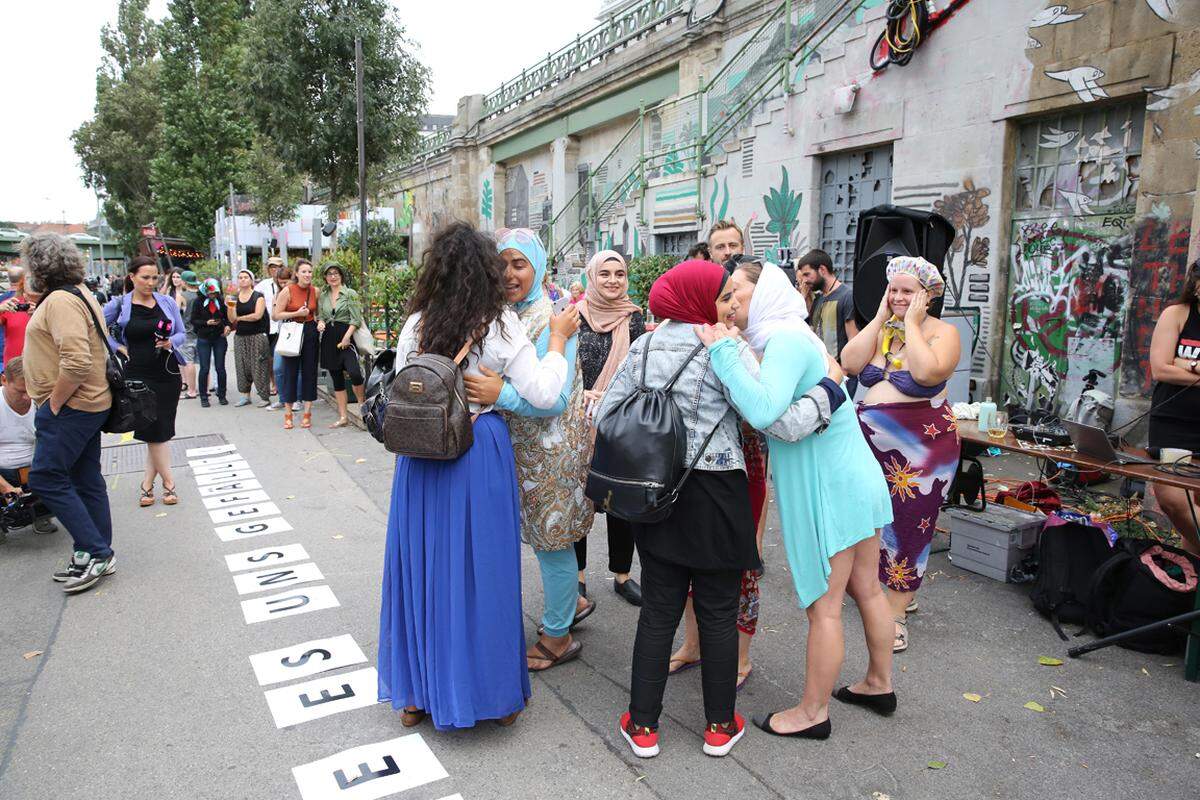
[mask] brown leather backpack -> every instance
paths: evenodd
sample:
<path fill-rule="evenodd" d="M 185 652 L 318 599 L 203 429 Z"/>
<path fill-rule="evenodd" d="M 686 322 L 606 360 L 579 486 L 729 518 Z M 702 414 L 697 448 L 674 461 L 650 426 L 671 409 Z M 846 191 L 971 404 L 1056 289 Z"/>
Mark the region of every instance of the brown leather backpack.
<path fill-rule="evenodd" d="M 454 359 L 434 354 L 414 353 L 406 364 L 397 369 L 388 390 L 388 401 L 384 410 L 382 423 L 383 443 L 389 452 L 411 457 L 438 460 L 453 460 L 465 453 L 473 443 L 473 418 L 466 400 L 461 365 L 473 342 L 469 339 Z"/>

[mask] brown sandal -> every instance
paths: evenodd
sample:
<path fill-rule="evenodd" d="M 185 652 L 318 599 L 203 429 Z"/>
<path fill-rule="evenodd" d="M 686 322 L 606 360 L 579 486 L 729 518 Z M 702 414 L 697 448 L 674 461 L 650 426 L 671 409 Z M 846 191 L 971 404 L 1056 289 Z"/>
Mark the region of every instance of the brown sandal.
<path fill-rule="evenodd" d="M 300 427 L 303 429 L 307 429 L 311 428 L 311 424 L 312 416 L 311 412 L 305 412 L 302 416 Z"/>
<path fill-rule="evenodd" d="M 178 499 L 175 488 L 174 486 L 167 488 L 164 483 L 162 500 L 164 505 L 172 506 L 178 504 Z"/>
<path fill-rule="evenodd" d="M 503 727 L 508 727 L 514 724 L 521 713 L 521 709 L 503 717 L 495 720 L 496 724 Z"/>
<path fill-rule="evenodd" d="M 290 430 L 294 428 L 293 419 L 294 419 L 292 411 L 289 410 L 285 412 L 284 417 L 283 428 L 286 430 Z"/>
<path fill-rule="evenodd" d="M 414 727 L 420 724 L 427 716 L 427 712 L 420 709 L 410 709 L 406 708 L 402 710 L 401 719 L 402 726 L 408 728 Z"/>
<path fill-rule="evenodd" d="M 571 644 L 560 654 L 556 656 L 539 641 L 535 643 L 534 648 L 543 655 L 531 655 L 527 653 L 525 657 L 547 662 L 546 666 L 527 669 L 532 672 L 543 671 L 576 659 L 582 650 L 582 643 L 574 639 Z"/>
<path fill-rule="evenodd" d="M 140 507 L 149 507 L 155 503 L 155 498 L 152 484 L 149 489 L 145 488 L 144 485 L 140 485 L 141 493 L 139 504 Z"/>

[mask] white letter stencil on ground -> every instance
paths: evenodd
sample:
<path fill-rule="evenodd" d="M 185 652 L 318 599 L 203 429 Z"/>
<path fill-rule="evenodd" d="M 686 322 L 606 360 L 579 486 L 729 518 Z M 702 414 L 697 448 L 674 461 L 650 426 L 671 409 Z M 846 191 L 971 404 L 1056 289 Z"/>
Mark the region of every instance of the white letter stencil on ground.
<path fill-rule="evenodd" d="M 277 505 L 272 502 L 261 502 L 208 511 L 213 523 L 226 523 L 258 518 L 268 516 L 275 516 L 282 513 Z"/>
<path fill-rule="evenodd" d="M 367 658 L 350 633 L 338 636 L 313 640 L 292 646 L 253 655 L 249 658 L 260 686 L 306 677 L 331 670 L 366 662 Z"/>
<path fill-rule="evenodd" d="M 293 773 L 303 800 L 373 800 L 446 778 L 448 774 L 419 734 L 412 734 L 391 740 L 349 749 L 332 756 L 293 768 Z"/>
<path fill-rule="evenodd" d="M 251 594 L 256 592 L 286 588 L 290 586 L 322 580 L 323 576 L 319 569 L 314 563 L 309 562 L 287 566 L 274 566 L 254 572 L 241 573 L 233 576 L 236 589 L 239 595 Z"/>
<path fill-rule="evenodd" d="M 231 444 L 220 445 L 187 449 L 185 452 L 187 458 L 199 457 L 236 452 L 238 446 Z"/>
<path fill-rule="evenodd" d="M 373 666 L 346 673 L 327 676 L 266 691 L 265 696 L 269 707 L 278 728 L 284 728 L 337 713 L 378 704 L 378 674 Z"/>
<path fill-rule="evenodd" d="M 297 543 L 275 547 L 265 547 L 240 553 L 225 556 L 226 561 L 230 572 L 237 572 L 249 569 L 263 569 L 264 567 L 308 560 L 309 557 L 301 544 Z"/>
<path fill-rule="evenodd" d="M 251 490 L 220 496 L 203 498 L 204 507 L 210 510 L 223 508 L 236 505 L 264 501 L 268 501 L 269 497 L 265 491 L 259 490 Z"/>
<path fill-rule="evenodd" d="M 204 458 L 189 460 L 186 465 L 192 468 L 208 465 L 223 463 L 231 461 L 244 460 L 244 457 L 235 452 Z"/>
<path fill-rule="evenodd" d="M 250 520 L 238 524 L 221 526 L 214 529 L 221 541 L 232 541 L 256 536 L 293 530 L 291 524 L 281 517 L 263 520 Z"/>
<path fill-rule="evenodd" d="M 314 587 L 298 588 L 278 594 L 241 601 L 245 622 L 249 624 L 336 607 L 340 605 L 329 586 L 322 584 Z"/>
<path fill-rule="evenodd" d="M 261 484 L 256 480 L 234 480 L 211 485 L 203 486 L 198 487 L 199 494 L 203 497 L 210 497 L 225 494 L 242 492 L 247 490 L 262 489 Z"/>
<path fill-rule="evenodd" d="M 243 469 L 248 469 L 249 465 L 246 461 L 238 459 L 233 459 L 214 464 L 205 465 L 191 468 L 193 475 L 205 475 Z"/>
<path fill-rule="evenodd" d="M 247 469 L 242 470 L 234 470 L 216 474 L 200 475 L 194 476 L 198 486 L 203 486 L 214 485 L 244 479 L 254 479 L 254 473 Z"/>

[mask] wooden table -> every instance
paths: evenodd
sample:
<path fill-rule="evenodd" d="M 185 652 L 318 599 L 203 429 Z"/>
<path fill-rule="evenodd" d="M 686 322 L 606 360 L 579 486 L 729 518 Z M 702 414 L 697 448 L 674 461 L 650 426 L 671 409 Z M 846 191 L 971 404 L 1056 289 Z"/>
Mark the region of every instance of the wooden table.
<path fill-rule="evenodd" d="M 1079 454 L 1071 444 L 1065 447 L 1043 446 L 1019 440 L 1009 431 L 1002 440 L 993 439 L 979 429 L 976 420 L 959 420 L 957 425 L 960 438 L 964 441 L 985 446 L 993 446 L 1008 451 L 1034 457 L 1069 463 L 1082 467 L 1190 490 L 1200 497 L 1200 479 L 1183 477 L 1157 469 L 1151 465 L 1130 464 L 1126 465 L 1105 462 Z M 1188 639 L 1184 661 L 1185 679 L 1194 683 L 1200 676 L 1200 621 L 1194 621 Z M 1135 450 L 1130 453 L 1144 457 L 1148 456 L 1145 451 Z M 1195 609 L 1200 612 L 1200 593 L 1197 593 Z"/>
<path fill-rule="evenodd" d="M 961 440 L 987 446 L 991 446 L 1028 456 L 1069 463 L 1082 467 L 1190 490 L 1200 496 L 1200 479 L 1180 476 L 1161 470 L 1151 465 L 1109 463 L 1079 454 L 1071 444 L 1065 447 L 1043 446 L 1019 440 L 1009 431 L 1003 440 L 992 439 L 984 432 L 980 431 L 975 420 L 959 420 L 957 424 Z M 1130 454 L 1146 457 L 1147 452 L 1136 450 Z"/>

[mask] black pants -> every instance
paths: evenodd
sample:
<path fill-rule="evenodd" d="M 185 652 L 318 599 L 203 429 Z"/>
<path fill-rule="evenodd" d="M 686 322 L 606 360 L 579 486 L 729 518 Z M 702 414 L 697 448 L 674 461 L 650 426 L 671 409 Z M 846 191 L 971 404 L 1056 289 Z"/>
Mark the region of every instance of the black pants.
<path fill-rule="evenodd" d="M 615 574 L 628 574 L 631 570 L 634 551 L 634 540 L 632 527 L 629 522 L 606 514 L 609 561 L 609 571 Z M 587 561 L 587 537 L 585 536 L 574 544 L 579 572 L 585 570 Z"/>
<path fill-rule="evenodd" d="M 289 404 L 298 401 L 312 402 L 316 400 L 317 392 L 318 350 L 318 336 L 315 322 L 305 322 L 304 326 L 301 353 L 294 357 L 283 356 L 282 360 L 283 364 L 282 376 L 284 385 L 277 387 L 282 403 Z M 298 386 L 299 396 L 292 396 Z"/>
<path fill-rule="evenodd" d="M 661 712 L 674 636 L 684 610 L 690 584 L 693 589 L 693 599 L 700 637 L 702 684 L 706 720 L 710 723 L 725 723 L 733 720 L 736 696 L 738 649 L 736 622 L 742 571 L 738 569 L 714 571 L 696 570 L 661 560 L 639 548 L 643 599 L 634 646 L 632 666 L 630 712 L 633 724 L 656 728 Z"/>
<path fill-rule="evenodd" d="M 337 365 L 332 364 L 327 367 L 331 378 L 332 385 L 335 391 L 346 391 L 346 378 L 348 374 L 352 386 L 356 387 L 364 385 L 364 381 L 357 352 L 353 347 L 340 350 L 340 361 Z"/>

